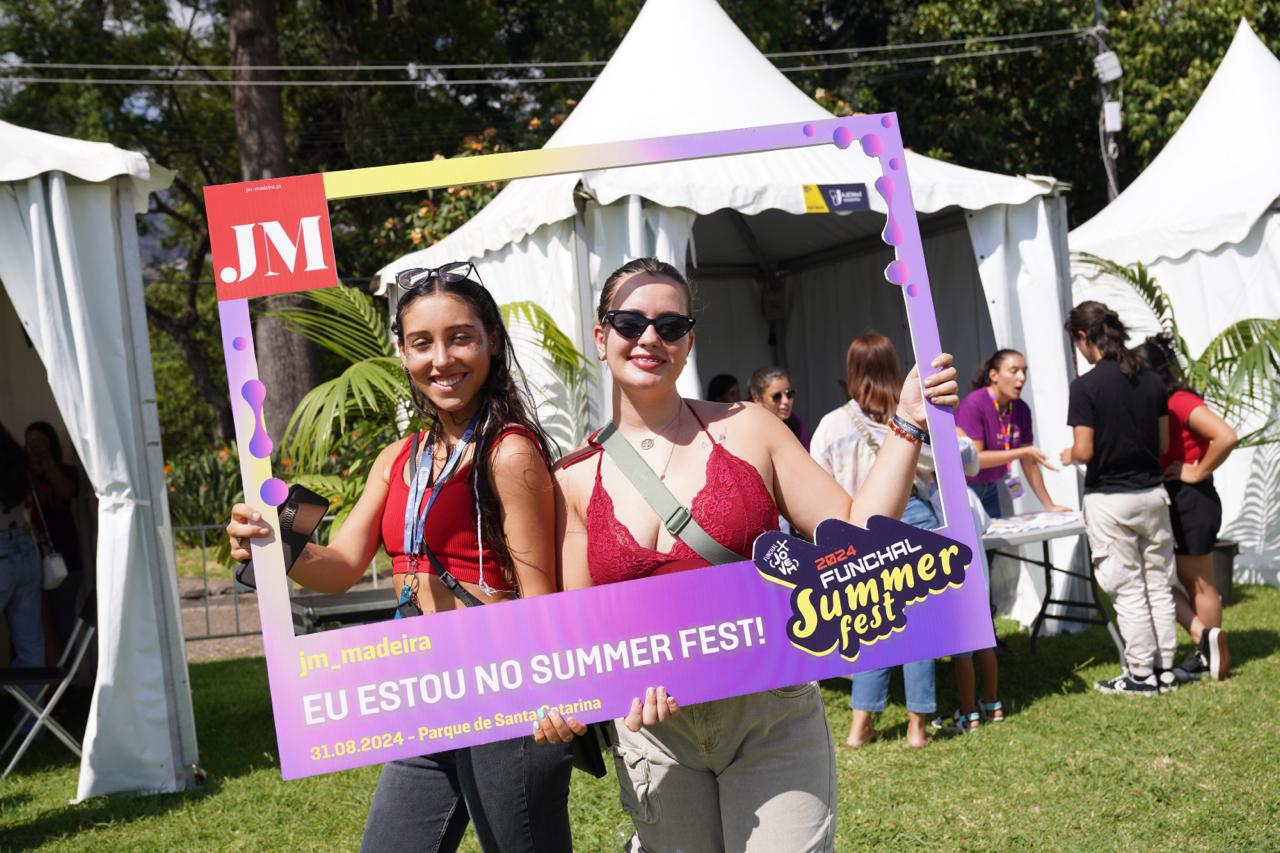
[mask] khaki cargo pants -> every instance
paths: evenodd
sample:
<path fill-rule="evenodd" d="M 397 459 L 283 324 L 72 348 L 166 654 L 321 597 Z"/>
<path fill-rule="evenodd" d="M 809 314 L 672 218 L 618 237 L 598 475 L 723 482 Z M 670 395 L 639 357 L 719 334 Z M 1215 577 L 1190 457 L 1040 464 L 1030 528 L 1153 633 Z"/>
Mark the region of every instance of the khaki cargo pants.
<path fill-rule="evenodd" d="M 816 683 L 811 683 L 685 707 L 677 718 L 634 734 L 617 722 L 615 752 L 623 808 L 632 816 L 640 846 L 628 849 L 654 853 L 736 851 L 755 853 L 823 853 L 834 848 L 836 783 L 832 738 Z"/>
<path fill-rule="evenodd" d="M 1156 670 L 1172 669 L 1175 665 L 1176 625 L 1172 588 L 1176 577 L 1168 494 L 1162 485 L 1146 491 L 1118 493 L 1091 493 L 1084 496 L 1084 515 L 1096 578 L 1100 586 L 1111 597 L 1120 631 L 1125 641 L 1125 664 L 1131 676 L 1141 679 Z"/>

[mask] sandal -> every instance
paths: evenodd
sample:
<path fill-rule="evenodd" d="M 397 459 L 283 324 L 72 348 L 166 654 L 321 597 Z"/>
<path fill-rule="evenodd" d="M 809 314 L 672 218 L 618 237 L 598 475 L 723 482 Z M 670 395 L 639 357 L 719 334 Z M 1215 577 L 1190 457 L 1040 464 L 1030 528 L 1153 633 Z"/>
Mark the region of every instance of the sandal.
<path fill-rule="evenodd" d="M 979 706 L 982 721 L 988 723 L 1002 723 L 1005 719 L 1005 715 L 1002 701 L 998 699 L 990 703 L 980 701 Z"/>
<path fill-rule="evenodd" d="M 932 721 L 931 726 L 935 729 L 955 734 L 968 734 L 977 730 L 981 724 L 981 717 L 977 711 L 966 714 L 957 709 L 950 718 L 940 717 Z"/>

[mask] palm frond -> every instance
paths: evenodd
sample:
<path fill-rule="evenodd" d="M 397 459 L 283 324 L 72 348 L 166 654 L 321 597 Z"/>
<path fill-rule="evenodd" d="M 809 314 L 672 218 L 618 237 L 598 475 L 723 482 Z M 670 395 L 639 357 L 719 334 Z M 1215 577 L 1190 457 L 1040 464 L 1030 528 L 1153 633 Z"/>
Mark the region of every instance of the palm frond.
<path fill-rule="evenodd" d="M 1143 300 L 1154 315 L 1162 330 L 1171 333 L 1178 341 L 1180 346 L 1185 346 L 1179 334 L 1171 301 L 1166 293 L 1158 284 L 1141 262 L 1136 263 L 1133 267 L 1126 267 L 1114 261 L 1084 252 L 1078 252 L 1073 255 L 1080 263 L 1097 271 L 1114 277 L 1128 284 Z"/>
<path fill-rule="evenodd" d="M 578 349 L 546 310 L 536 302 L 527 300 L 502 304 L 498 306 L 504 322 L 512 336 L 522 338 L 532 343 L 549 357 L 552 368 L 564 382 L 574 384 L 584 382 L 589 378 L 594 367 Z"/>
<path fill-rule="evenodd" d="M 296 408 L 287 427 L 289 453 L 303 469 L 318 469 L 331 454 L 333 445 L 346 433 L 350 418 L 372 416 L 391 424 L 411 403 L 399 359 L 393 357 L 369 358 L 353 364 L 339 376 L 314 388 L 305 395 Z"/>
<path fill-rule="evenodd" d="M 1141 262 L 1129 267 L 1088 253 L 1076 253 L 1075 257 L 1083 265 L 1127 283 L 1149 307 L 1163 330 L 1171 334 L 1185 382 L 1198 389 L 1208 405 L 1237 426 L 1265 418 L 1264 426 L 1249 431 L 1241 440 L 1241 446 L 1265 444 L 1280 440 L 1273 429 L 1277 392 L 1280 387 L 1280 320 L 1249 318 L 1238 321 L 1218 334 L 1199 356 L 1193 357 L 1185 340 L 1179 332 L 1171 300 Z"/>
<path fill-rule="evenodd" d="M 386 319 L 372 296 L 354 288 L 339 286 L 308 291 L 302 293 L 308 304 L 300 307 L 277 307 L 268 311 L 266 315 L 281 319 L 288 329 L 353 364 L 366 359 L 395 356 L 395 347 L 387 331 Z"/>
<path fill-rule="evenodd" d="M 1260 318 L 1249 318 L 1237 322 L 1218 334 L 1196 360 L 1198 370 L 1221 377 L 1223 402 L 1226 409 L 1252 414 L 1269 415 L 1275 403 L 1280 373 L 1280 321 Z"/>

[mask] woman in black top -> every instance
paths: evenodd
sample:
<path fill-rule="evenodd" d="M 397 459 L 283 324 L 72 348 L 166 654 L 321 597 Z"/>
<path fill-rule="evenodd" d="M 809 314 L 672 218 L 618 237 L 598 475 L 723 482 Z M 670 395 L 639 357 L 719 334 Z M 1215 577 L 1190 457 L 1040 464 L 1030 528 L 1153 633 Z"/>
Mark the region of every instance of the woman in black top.
<path fill-rule="evenodd" d="M 1097 582 L 1112 598 L 1121 632 L 1125 639 L 1125 671 L 1094 686 L 1103 693 L 1146 695 L 1177 689 L 1173 663 L 1176 646 L 1173 539 L 1167 494 L 1159 459 L 1167 444 L 1167 401 L 1163 383 L 1126 348 L 1127 332 L 1118 315 L 1099 302 L 1087 301 L 1072 309 L 1065 327 L 1078 350 L 1094 368 L 1071 382 L 1067 423 L 1073 427 L 1073 446 L 1062 452 L 1062 464 L 1086 464 L 1084 515 Z"/>

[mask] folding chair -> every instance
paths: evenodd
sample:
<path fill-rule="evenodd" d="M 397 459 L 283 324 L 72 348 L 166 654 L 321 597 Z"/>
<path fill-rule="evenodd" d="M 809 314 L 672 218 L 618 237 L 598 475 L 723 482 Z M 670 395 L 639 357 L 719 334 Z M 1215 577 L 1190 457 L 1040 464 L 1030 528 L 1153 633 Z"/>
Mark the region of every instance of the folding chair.
<path fill-rule="evenodd" d="M 96 630 L 96 598 L 91 592 L 81 610 L 58 664 L 52 667 L 14 667 L 0 668 L 0 685 L 19 702 L 23 709 L 14 729 L 0 750 L 0 757 L 7 753 L 10 747 L 23 731 L 28 722 L 34 719 L 0 779 L 7 777 L 35 738 L 42 725 L 63 742 L 77 757 L 81 756 L 81 744 L 50 714 L 73 680 L 90 646 Z M 40 685 L 41 689 L 33 700 L 22 687 Z"/>

